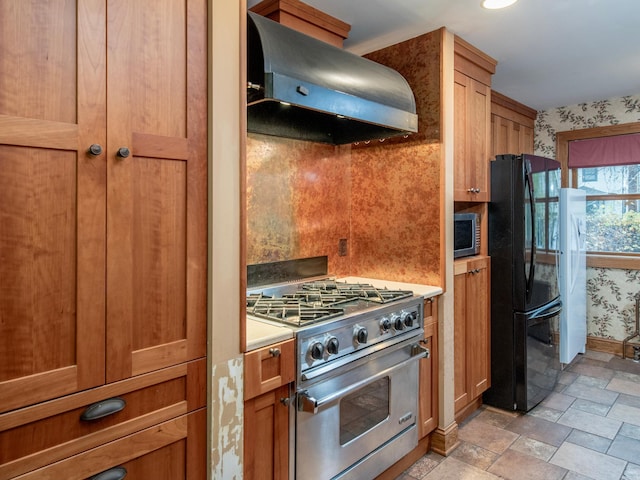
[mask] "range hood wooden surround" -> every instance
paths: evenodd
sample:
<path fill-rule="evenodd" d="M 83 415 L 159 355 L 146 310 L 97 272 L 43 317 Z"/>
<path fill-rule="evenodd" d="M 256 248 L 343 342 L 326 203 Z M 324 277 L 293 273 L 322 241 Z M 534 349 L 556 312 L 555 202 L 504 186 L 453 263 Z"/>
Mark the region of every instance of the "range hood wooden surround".
<path fill-rule="evenodd" d="M 344 22 L 298 0 L 264 0 L 249 10 L 295 30 L 343 49 L 343 42 L 348 36 L 351 26 Z"/>

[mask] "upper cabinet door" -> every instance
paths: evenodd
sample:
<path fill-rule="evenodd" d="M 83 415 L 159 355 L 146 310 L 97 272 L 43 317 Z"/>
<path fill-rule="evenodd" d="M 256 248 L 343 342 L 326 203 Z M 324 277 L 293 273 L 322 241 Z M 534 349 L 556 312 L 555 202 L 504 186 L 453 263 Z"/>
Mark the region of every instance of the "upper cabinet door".
<path fill-rule="evenodd" d="M 92 0 L 50 0 L 45 2 L 33 0 L 8 0 L 0 2 L 0 413 L 104 383 L 105 187 L 105 39 L 105 2 Z M 87 152 L 95 144 L 93 156 Z"/>
<path fill-rule="evenodd" d="M 206 2 L 202 0 L 108 0 L 107 90 L 108 94 L 107 197 L 107 381 L 113 381 L 206 355 L 206 235 L 207 207 L 206 130 L 207 108 L 206 83 Z"/>
<path fill-rule="evenodd" d="M 454 201 L 467 201 L 486 202 L 490 200 L 489 183 L 489 151 L 491 135 L 491 100 L 490 87 L 455 70 L 454 75 L 454 171 Z"/>

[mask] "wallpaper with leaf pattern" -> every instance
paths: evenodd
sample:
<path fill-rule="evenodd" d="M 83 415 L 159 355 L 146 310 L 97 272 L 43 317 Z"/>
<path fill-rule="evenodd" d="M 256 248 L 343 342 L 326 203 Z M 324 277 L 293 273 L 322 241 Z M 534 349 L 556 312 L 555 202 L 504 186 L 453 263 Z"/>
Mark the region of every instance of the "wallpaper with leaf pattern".
<path fill-rule="evenodd" d="M 587 268 L 587 321 L 588 335 L 621 341 L 635 330 L 635 294 L 640 291 L 640 270 L 596 268 Z M 556 132 L 635 122 L 640 121 L 640 94 L 553 108 L 538 112 L 535 128 L 534 148 L 537 155 L 555 158 L 555 139 Z"/>

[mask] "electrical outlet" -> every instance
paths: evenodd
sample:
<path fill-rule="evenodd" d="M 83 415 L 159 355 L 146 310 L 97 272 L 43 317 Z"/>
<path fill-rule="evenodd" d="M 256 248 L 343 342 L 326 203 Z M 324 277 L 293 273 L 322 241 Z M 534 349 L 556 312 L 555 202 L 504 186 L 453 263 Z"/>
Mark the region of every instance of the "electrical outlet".
<path fill-rule="evenodd" d="M 346 256 L 347 254 L 347 239 L 339 239 L 338 252 L 339 256 Z"/>

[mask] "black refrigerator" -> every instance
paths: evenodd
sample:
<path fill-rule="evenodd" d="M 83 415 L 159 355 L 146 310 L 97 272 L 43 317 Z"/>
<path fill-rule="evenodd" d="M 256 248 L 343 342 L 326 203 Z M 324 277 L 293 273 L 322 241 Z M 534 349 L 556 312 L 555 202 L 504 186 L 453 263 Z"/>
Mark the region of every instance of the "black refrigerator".
<path fill-rule="evenodd" d="M 491 386 L 482 397 L 485 404 L 508 410 L 528 411 L 544 399 L 555 387 L 559 371 L 559 362 L 555 341 L 559 315 L 562 307 L 558 287 L 558 231 L 560 176 L 560 164 L 554 160 L 532 155 L 499 155 L 491 163 L 491 197 L 488 220 L 489 227 L 488 246 L 491 262 Z"/>

